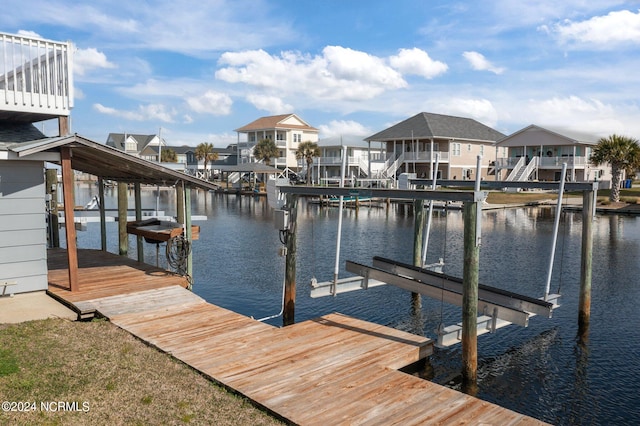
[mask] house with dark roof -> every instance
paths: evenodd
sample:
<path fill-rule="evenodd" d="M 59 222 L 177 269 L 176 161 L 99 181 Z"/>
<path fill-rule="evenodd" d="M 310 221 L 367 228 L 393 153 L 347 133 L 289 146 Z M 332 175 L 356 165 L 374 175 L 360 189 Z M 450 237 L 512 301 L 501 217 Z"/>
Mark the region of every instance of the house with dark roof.
<path fill-rule="evenodd" d="M 478 155 L 482 156 L 481 171 L 481 178 L 485 179 L 495 175 L 495 143 L 506 135 L 473 119 L 446 115 L 422 112 L 401 122 L 364 139 L 365 141 L 386 143 L 387 158 L 380 172 L 380 178 L 394 178 L 401 173 L 414 173 L 419 177 L 432 177 L 432 170 L 436 170 L 438 179 L 475 179 Z"/>
<path fill-rule="evenodd" d="M 149 135 L 139 134 L 117 133 L 110 133 L 107 138 L 106 145 L 150 161 L 158 162 L 159 160 L 158 156 L 159 148 L 166 146 L 166 142 L 159 135 L 153 134 Z"/>
<path fill-rule="evenodd" d="M 238 136 L 238 164 L 257 161 L 252 153 L 255 146 L 261 139 L 269 139 L 274 140 L 279 151 L 278 157 L 271 159 L 271 166 L 281 169 L 287 168 L 299 170 L 301 166 L 295 156 L 300 142 L 317 142 L 319 131 L 307 123 L 295 114 L 284 114 L 280 115 L 262 117 L 235 130 Z"/>
<path fill-rule="evenodd" d="M 530 125 L 496 142 L 497 151 L 496 168 L 499 180 L 522 181 L 532 180 L 551 181 L 560 181 L 563 162 L 567 164 L 566 180 L 571 182 L 596 180 L 601 181 L 611 181 L 611 167 L 607 165 L 593 166 L 590 162 L 591 153 L 598 140 L 597 136 L 566 130 L 553 130 L 535 125 Z"/>

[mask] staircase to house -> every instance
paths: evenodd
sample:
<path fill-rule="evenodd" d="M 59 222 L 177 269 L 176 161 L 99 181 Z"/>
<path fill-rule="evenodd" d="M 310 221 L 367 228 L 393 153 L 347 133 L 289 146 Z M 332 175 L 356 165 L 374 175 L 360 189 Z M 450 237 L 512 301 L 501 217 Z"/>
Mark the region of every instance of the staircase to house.
<path fill-rule="evenodd" d="M 525 157 L 521 157 L 514 167 L 514 168 L 507 178 L 506 181 L 513 181 L 517 182 L 528 181 L 532 173 L 537 169 L 539 162 L 539 157 L 535 156 L 527 165 Z"/>

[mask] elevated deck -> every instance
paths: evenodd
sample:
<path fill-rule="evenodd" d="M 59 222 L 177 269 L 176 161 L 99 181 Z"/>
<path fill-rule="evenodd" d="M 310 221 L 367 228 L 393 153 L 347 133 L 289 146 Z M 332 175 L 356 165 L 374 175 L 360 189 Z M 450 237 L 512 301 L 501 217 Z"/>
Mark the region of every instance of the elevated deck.
<path fill-rule="evenodd" d="M 431 355 L 433 342 L 423 337 L 335 313 L 284 328 L 277 328 L 211 304 L 179 285 L 169 285 L 170 278 L 160 275 L 136 262 L 122 266 L 116 262 L 122 257 L 94 251 L 80 251 L 81 274 L 80 291 L 73 293 L 61 289 L 63 270 L 50 271 L 50 292 L 65 300 L 79 311 L 93 311 L 105 316 L 116 325 L 198 370 L 212 379 L 240 393 L 293 424 L 311 425 L 368 424 L 543 424 L 534 419 L 396 370 Z M 137 264 L 145 269 L 135 275 L 132 270 Z M 116 277 L 126 271 L 130 278 Z M 120 272 L 110 273 L 111 268 Z"/>

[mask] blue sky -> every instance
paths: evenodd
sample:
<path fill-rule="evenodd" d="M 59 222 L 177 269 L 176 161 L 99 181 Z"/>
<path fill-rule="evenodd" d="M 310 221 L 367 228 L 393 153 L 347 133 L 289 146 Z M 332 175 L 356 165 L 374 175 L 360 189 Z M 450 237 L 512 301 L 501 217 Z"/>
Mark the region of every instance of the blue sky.
<path fill-rule="evenodd" d="M 321 131 L 320 138 L 343 134 L 370 135 L 421 111 L 470 117 L 507 134 L 532 124 L 605 136 L 614 133 L 640 138 L 640 1 L 576 0 L 551 1 L 485 0 L 469 1 L 425 0 L 194 0 L 144 1 L 4 0 L 0 31 L 31 34 L 75 43 L 75 107 L 72 113 L 72 131 L 102 143 L 110 132 L 154 134 L 160 131 L 170 145 L 194 145 L 206 141 L 221 147 L 238 140 L 234 130 L 260 117 L 293 112 Z M 52 134 L 58 125 L 45 122 L 44 131 Z"/>

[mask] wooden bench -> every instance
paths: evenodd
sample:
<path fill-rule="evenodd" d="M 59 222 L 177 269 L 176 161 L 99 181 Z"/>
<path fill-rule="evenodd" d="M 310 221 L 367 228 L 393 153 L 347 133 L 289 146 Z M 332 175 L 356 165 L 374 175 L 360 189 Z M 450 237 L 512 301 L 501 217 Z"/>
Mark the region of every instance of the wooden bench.
<path fill-rule="evenodd" d="M 17 282 L 15 281 L 0 281 L 0 287 L 2 287 L 2 292 L 0 295 L 1 296 L 5 296 L 6 294 L 6 288 L 9 286 L 17 285 Z M 13 293 L 8 294 L 12 297 L 13 295 Z"/>

